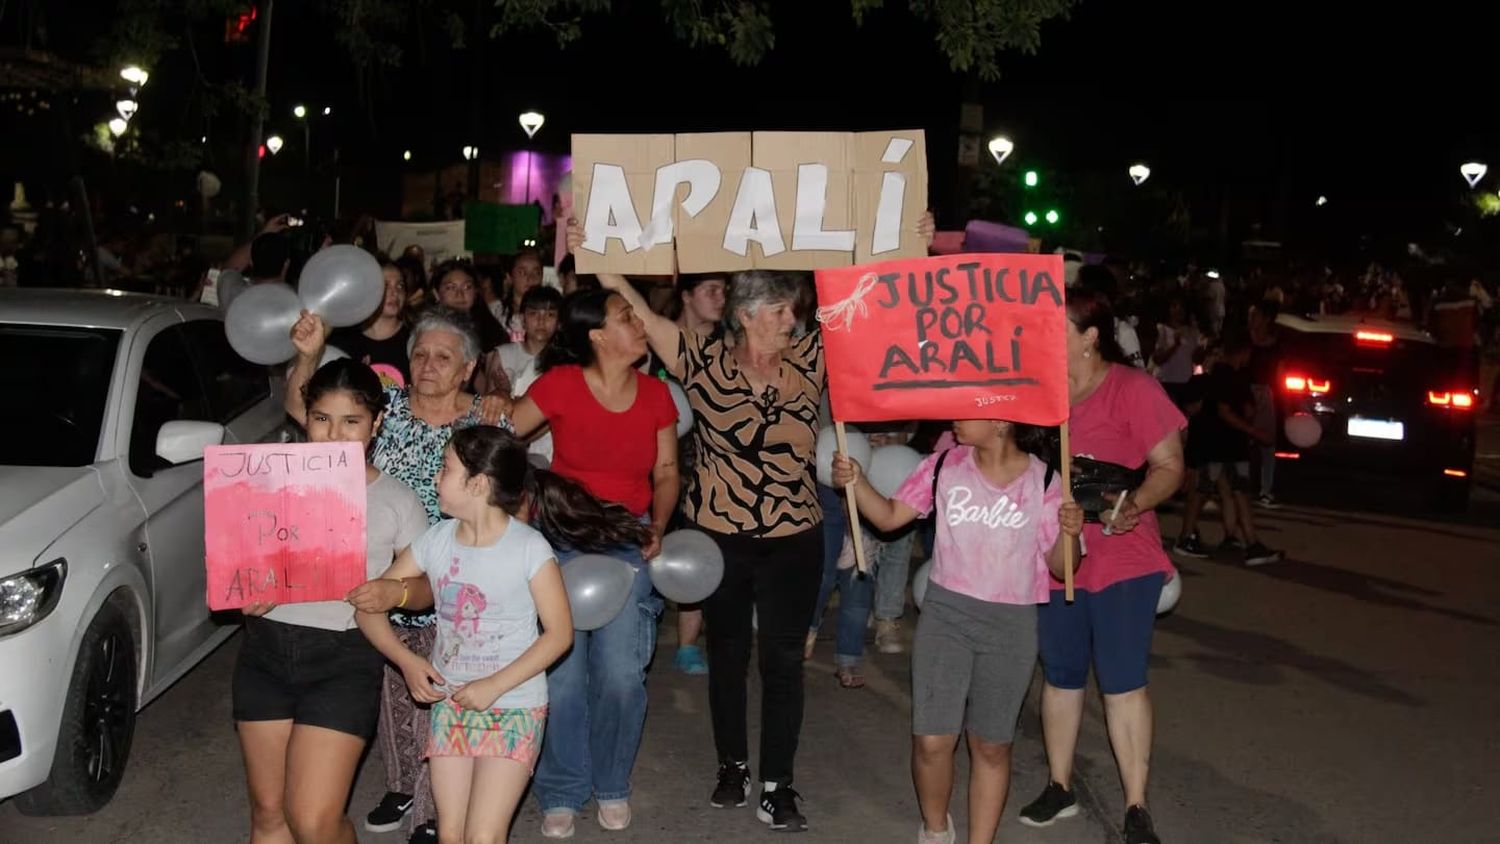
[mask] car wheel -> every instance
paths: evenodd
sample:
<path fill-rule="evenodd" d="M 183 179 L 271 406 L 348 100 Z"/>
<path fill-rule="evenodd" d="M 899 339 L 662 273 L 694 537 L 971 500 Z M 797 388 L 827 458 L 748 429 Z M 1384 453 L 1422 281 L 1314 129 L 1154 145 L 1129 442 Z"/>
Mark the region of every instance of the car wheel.
<path fill-rule="evenodd" d="M 17 797 L 17 807 L 25 815 L 88 815 L 107 804 L 117 789 L 127 763 L 135 724 L 137 692 L 136 651 L 131 629 L 119 607 L 107 602 L 90 624 L 82 640 L 65 699 L 54 761 L 47 781 Z"/>

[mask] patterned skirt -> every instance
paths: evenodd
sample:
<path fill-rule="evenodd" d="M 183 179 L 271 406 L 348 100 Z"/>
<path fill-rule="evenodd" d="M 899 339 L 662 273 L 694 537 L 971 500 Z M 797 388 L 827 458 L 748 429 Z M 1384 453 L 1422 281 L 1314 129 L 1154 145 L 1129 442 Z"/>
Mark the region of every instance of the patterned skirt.
<path fill-rule="evenodd" d="M 533 771 L 539 754 L 546 718 L 547 706 L 528 709 L 508 709 L 494 708 L 480 712 L 459 707 L 450 700 L 444 700 L 432 705 L 430 716 L 430 733 L 426 754 L 429 758 L 436 756 L 487 757 L 514 759 Z"/>

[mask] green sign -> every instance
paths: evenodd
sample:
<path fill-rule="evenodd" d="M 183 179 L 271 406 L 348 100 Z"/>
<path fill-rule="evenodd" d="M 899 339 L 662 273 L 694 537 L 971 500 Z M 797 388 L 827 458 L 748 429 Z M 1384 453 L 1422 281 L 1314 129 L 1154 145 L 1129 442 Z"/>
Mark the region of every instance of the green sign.
<path fill-rule="evenodd" d="M 525 245 L 535 246 L 540 230 L 540 209 L 535 205 L 506 205 L 483 202 L 469 202 L 464 204 L 465 248 L 468 252 L 513 255 Z"/>

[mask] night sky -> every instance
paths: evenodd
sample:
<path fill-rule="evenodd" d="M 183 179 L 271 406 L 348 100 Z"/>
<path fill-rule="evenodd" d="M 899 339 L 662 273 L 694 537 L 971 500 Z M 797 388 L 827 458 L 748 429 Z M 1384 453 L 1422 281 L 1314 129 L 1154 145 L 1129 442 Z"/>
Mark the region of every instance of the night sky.
<path fill-rule="evenodd" d="M 277 4 L 270 83 L 274 131 L 292 133 L 291 104 L 332 104 L 334 118 L 314 125 L 324 145 L 336 141 L 350 166 L 399 165 L 400 150 L 413 149 L 417 165 L 452 164 L 465 143 L 496 152 L 525 143 L 515 115 L 534 108 L 548 117 L 533 146 L 562 152 L 570 132 L 926 128 L 935 204 L 941 209 L 952 193 L 959 104 L 970 94 L 985 105 L 986 135 L 1004 130 L 1017 144 L 1016 160 L 1066 172 L 1119 172 L 1135 159 L 1150 162 L 1155 185 L 1309 207 L 1319 193 L 1341 213 L 1418 222 L 1456 203 L 1464 188 L 1456 167 L 1467 158 L 1489 159 L 1500 177 L 1500 114 L 1494 105 L 1485 26 L 1455 4 L 1425 3 L 1383 12 L 1371 5 L 1344 12 L 1309 2 L 1132 2 L 1084 0 L 1070 18 L 1045 25 L 1039 55 L 1006 57 L 1001 81 L 980 85 L 950 71 L 927 29 L 894 0 L 857 28 L 840 0 L 771 3 L 777 23 L 777 47 L 758 68 L 738 68 L 716 50 L 687 48 L 673 40 L 655 2 L 616 0 L 614 15 L 585 18 L 583 39 L 561 52 L 548 32 L 514 33 L 483 45 L 479 72 L 470 54 L 443 50 L 436 26 L 410 28 L 403 66 L 379 81 L 373 116 L 358 109 L 348 62 L 305 4 Z M 143 110 L 171 111 L 173 93 L 166 80 L 191 70 L 181 54 L 154 72 Z M 209 42 L 201 53 L 209 73 L 248 73 L 252 50 Z M 224 124 L 210 130 L 230 159 L 237 126 Z M 79 27 L 53 38 L 76 49 L 90 34 Z M 85 0 L 84 5 L 109 9 L 109 0 Z M 687 88 L 706 82 L 716 93 Z"/>

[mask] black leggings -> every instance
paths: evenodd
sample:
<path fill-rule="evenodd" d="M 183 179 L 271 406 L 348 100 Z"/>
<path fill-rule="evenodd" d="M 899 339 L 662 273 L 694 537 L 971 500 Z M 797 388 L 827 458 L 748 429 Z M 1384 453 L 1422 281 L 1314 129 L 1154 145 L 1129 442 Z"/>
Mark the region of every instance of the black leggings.
<path fill-rule="evenodd" d="M 758 620 L 759 669 L 762 683 L 760 780 L 790 784 L 803 714 L 803 647 L 821 583 L 823 544 L 822 529 L 814 527 L 789 537 L 755 538 L 710 533 L 724 553 L 724 577 L 718 589 L 704 602 L 710 669 L 710 703 L 719 762 L 748 762 L 747 707 L 747 676 L 752 643 L 752 606 Z"/>

